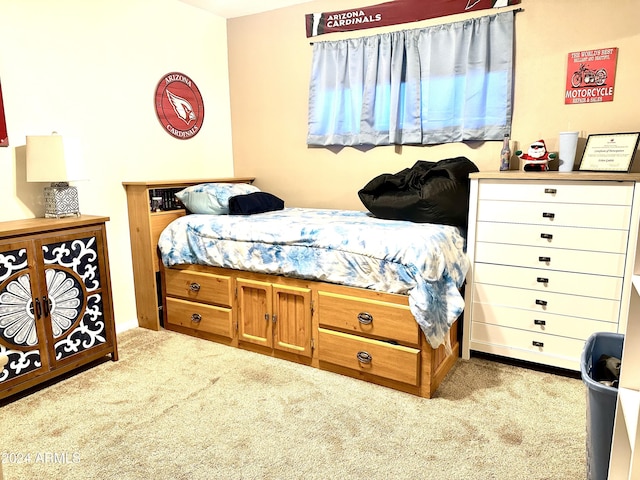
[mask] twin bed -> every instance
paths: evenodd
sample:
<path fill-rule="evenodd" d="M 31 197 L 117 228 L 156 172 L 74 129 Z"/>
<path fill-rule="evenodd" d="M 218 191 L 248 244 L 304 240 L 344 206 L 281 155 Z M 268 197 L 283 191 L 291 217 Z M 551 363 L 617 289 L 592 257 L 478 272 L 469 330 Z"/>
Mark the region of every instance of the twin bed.
<path fill-rule="evenodd" d="M 231 192 L 226 191 L 227 199 L 214 198 L 214 207 L 194 208 L 205 213 L 193 213 L 173 220 L 161 233 L 158 244 L 160 252 L 165 328 L 351 376 L 425 397 L 431 397 L 458 357 L 458 319 L 465 305 L 460 291 L 469 265 L 465 250 L 465 239 L 460 228 L 448 225 L 381 219 L 362 211 L 291 208 L 279 208 L 248 215 L 233 215 L 226 210 Z"/>

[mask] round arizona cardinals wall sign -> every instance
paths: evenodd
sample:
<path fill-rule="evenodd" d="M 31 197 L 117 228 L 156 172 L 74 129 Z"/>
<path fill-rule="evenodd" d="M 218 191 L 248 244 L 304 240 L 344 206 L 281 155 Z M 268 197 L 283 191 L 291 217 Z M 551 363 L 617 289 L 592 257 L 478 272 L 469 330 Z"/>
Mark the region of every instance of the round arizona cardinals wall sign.
<path fill-rule="evenodd" d="M 155 106 L 158 119 L 169 134 L 178 139 L 189 139 L 195 136 L 201 129 L 204 118 L 204 109 L 203 100 L 199 90 L 194 82 L 186 75 L 175 71 L 164 76 L 157 85 L 155 96 Z"/>

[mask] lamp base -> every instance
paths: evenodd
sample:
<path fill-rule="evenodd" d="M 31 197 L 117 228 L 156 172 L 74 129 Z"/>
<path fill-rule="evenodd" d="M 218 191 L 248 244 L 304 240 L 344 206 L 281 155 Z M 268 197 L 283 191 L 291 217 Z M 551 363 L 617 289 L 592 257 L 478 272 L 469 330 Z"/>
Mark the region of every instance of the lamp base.
<path fill-rule="evenodd" d="M 45 187 L 44 192 L 45 218 L 58 218 L 72 216 L 80 216 L 78 191 L 76 187 L 69 186 L 68 182 L 53 182 L 49 187 Z"/>

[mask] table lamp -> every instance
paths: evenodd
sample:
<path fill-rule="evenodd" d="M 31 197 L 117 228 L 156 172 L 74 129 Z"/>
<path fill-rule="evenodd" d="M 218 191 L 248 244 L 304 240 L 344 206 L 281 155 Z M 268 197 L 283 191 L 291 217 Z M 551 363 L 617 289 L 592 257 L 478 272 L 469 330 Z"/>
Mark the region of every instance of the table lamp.
<path fill-rule="evenodd" d="M 69 181 L 83 180 L 87 178 L 82 160 L 78 141 L 54 133 L 50 135 L 26 136 L 26 145 L 27 182 L 52 182 L 44 190 L 45 218 L 57 218 L 71 216 L 80 216 L 78 192 L 76 187 L 69 185 Z"/>

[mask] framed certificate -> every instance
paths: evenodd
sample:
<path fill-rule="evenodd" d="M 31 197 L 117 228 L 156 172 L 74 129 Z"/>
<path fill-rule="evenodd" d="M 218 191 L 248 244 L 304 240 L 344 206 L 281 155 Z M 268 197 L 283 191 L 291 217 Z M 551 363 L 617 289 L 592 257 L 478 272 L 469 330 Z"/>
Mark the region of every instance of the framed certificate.
<path fill-rule="evenodd" d="M 632 132 L 630 133 L 596 134 L 589 134 L 579 168 L 580 171 L 589 171 L 622 172 L 627 173 L 630 171 L 640 137 L 640 132 Z"/>

